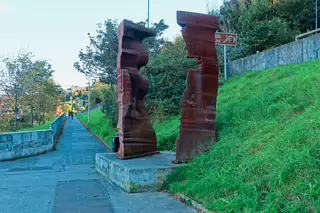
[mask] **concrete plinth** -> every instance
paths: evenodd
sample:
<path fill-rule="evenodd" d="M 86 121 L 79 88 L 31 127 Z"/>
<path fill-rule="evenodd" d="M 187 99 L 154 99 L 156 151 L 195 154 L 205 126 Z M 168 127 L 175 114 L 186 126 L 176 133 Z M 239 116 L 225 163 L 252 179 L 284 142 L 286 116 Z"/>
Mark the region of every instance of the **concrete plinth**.
<path fill-rule="evenodd" d="M 96 159 L 95 166 L 97 171 L 102 175 L 107 178 L 112 182 L 120 187 L 129 193 L 151 191 L 155 191 L 159 189 L 163 183 L 167 175 L 172 171 L 179 167 L 184 166 L 183 164 L 171 164 L 175 159 L 175 153 L 169 152 L 162 152 L 159 154 L 138 158 L 137 159 L 123 160 L 118 159 L 114 153 L 96 153 Z"/>

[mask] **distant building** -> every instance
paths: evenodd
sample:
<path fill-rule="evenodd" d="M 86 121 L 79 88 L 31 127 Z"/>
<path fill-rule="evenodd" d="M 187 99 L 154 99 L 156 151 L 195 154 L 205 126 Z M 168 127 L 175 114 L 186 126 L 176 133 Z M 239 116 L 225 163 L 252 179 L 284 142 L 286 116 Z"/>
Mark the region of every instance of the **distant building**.
<path fill-rule="evenodd" d="M 74 86 L 73 86 L 67 90 L 70 91 L 73 93 L 77 91 L 83 91 L 84 92 L 88 89 L 86 87 Z"/>

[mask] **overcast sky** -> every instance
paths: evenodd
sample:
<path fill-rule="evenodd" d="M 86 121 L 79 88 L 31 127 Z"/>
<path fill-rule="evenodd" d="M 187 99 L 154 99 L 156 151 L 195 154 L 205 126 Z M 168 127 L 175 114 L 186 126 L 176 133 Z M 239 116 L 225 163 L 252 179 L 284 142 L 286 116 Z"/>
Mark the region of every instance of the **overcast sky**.
<path fill-rule="evenodd" d="M 75 85 L 84 86 L 86 82 L 84 75 L 80 74 L 73 68 L 73 64 L 76 60 L 80 49 L 85 47 L 88 43 L 88 39 L 87 32 L 94 33 L 97 27 L 96 24 L 102 22 L 107 19 L 116 19 L 120 21 L 123 19 L 129 19 L 135 21 L 147 20 L 147 0 L 0 0 L 0 55 L 16 55 L 19 50 L 31 51 L 36 55 L 38 59 L 46 59 L 52 64 L 55 71 L 55 81 L 64 87 Z M 210 8 L 218 8 L 221 4 L 223 0 L 151 0 L 150 15 L 151 23 L 164 19 L 169 26 L 164 36 L 171 40 L 180 34 L 180 28 L 176 23 L 176 10 L 182 10 L 194 12 L 207 13 L 208 3 Z"/>

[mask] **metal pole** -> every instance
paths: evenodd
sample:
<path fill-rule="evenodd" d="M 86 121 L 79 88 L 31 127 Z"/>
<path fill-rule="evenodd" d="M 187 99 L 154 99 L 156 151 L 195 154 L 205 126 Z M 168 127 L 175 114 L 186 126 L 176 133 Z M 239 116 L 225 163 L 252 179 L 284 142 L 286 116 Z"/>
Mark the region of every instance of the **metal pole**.
<path fill-rule="evenodd" d="M 88 91 L 88 126 L 90 122 L 90 74 L 89 76 Z"/>
<path fill-rule="evenodd" d="M 225 44 L 224 47 L 224 72 L 225 76 L 223 77 L 225 77 L 225 81 L 227 81 L 228 77 L 227 72 L 227 48 Z"/>
<path fill-rule="evenodd" d="M 147 14 L 148 20 L 148 29 L 150 25 L 150 0 L 148 0 L 148 16 Z"/>
<path fill-rule="evenodd" d="M 315 19 L 316 26 L 316 31 L 318 29 L 318 0 L 316 0 L 316 21 Z M 316 32 L 316 34 L 318 34 L 317 31 Z"/>

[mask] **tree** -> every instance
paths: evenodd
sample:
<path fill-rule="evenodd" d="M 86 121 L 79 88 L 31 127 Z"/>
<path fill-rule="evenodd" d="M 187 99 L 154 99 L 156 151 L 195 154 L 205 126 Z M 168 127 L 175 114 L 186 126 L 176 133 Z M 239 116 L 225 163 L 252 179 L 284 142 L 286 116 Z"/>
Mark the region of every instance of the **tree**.
<path fill-rule="evenodd" d="M 18 57 L 5 57 L 0 60 L 0 107 L 1 119 L 5 119 L 9 122 L 2 121 L 0 125 L 3 131 L 11 129 L 15 132 L 20 126 L 18 126 L 18 120 L 20 125 L 24 125 L 29 121 L 28 113 L 30 112 L 30 123 L 33 127 L 36 113 L 38 116 L 39 125 L 48 114 L 51 119 L 55 113 L 56 107 L 59 103 L 59 96 L 62 90 L 59 86 L 57 86 L 53 80 L 52 74 L 53 74 L 52 66 L 45 60 L 39 60 L 33 61 L 32 59 L 34 56 L 30 53 L 19 53 Z M 8 124 L 12 120 L 13 124 L 11 128 Z"/>
<path fill-rule="evenodd" d="M 51 114 L 50 118 L 54 114 L 59 102 L 58 103 L 59 92 L 58 87 L 53 80 L 42 81 L 42 89 L 39 94 L 41 94 L 40 98 L 39 99 L 38 111 L 39 115 L 39 125 L 41 122 L 45 122 L 45 118 L 49 115 Z"/>
<path fill-rule="evenodd" d="M 98 24 L 98 28 L 96 31 L 97 35 L 92 37 L 89 33 L 89 46 L 86 47 L 85 50 L 81 49 L 79 55 L 78 54 L 79 60 L 74 63 L 74 67 L 80 72 L 88 76 L 94 76 L 99 77 L 99 81 L 110 85 L 116 85 L 117 75 L 116 71 L 117 67 L 118 43 L 117 32 L 118 22 L 114 20 L 109 19 L 102 24 Z M 163 33 L 169 26 L 165 24 L 164 20 L 160 20 L 159 23 L 154 23 L 151 28 L 157 33 L 157 36 L 153 38 L 149 38 L 144 41 L 149 52 L 156 54 L 160 51 L 159 50 L 170 43 L 166 41 L 161 37 Z M 146 26 L 146 22 L 138 22 L 138 24 Z"/>
<path fill-rule="evenodd" d="M 180 100 L 184 90 L 186 81 L 187 71 L 192 68 L 195 68 L 196 66 L 195 60 L 189 59 L 187 57 L 187 51 L 185 43 L 182 37 L 177 37 L 172 45 L 162 48 L 158 54 L 154 56 L 150 57 L 149 62 L 146 67 L 142 69 L 142 73 L 150 80 L 150 90 L 145 98 L 146 106 L 150 114 L 159 116 L 162 115 L 174 115 L 180 113 Z"/>
<path fill-rule="evenodd" d="M 239 18 L 242 14 L 244 9 L 245 8 L 250 4 L 248 3 L 237 0 L 232 0 L 228 1 L 224 1 L 223 5 L 221 6 L 220 11 L 217 11 L 213 10 L 208 13 L 219 17 L 221 29 L 225 32 L 238 32 L 242 29 L 240 29 Z"/>
<path fill-rule="evenodd" d="M 80 72 L 88 76 L 98 76 L 100 83 L 105 83 L 106 87 L 102 88 L 100 99 L 98 94 L 93 93 L 96 101 L 102 101 L 105 105 L 106 110 L 104 110 L 105 114 L 112 122 L 115 125 L 117 121 L 117 112 L 118 108 L 116 102 L 116 89 L 117 75 L 116 71 L 117 67 L 118 43 L 117 32 L 118 22 L 110 19 L 101 24 L 98 24 L 97 35 L 92 37 L 89 33 L 89 44 L 85 49 L 80 50 L 78 61 L 74 63 L 74 67 Z M 144 42 L 151 56 L 154 56 L 160 52 L 164 48 L 170 45 L 172 43 L 165 41 L 162 37 L 163 33 L 168 27 L 162 19 L 159 23 L 155 23 L 150 27 L 157 33 L 157 37 L 145 39 Z M 145 26 L 147 22 L 138 22 L 138 24 Z"/>
<path fill-rule="evenodd" d="M 305 1 L 297 0 L 293 0 L 287 1 L 283 0 L 279 0 L 276 5 L 275 10 L 276 15 L 277 13 L 277 17 L 279 17 L 286 22 L 288 22 L 289 27 L 294 30 L 300 33 L 304 33 L 308 31 L 308 30 L 312 30 L 315 29 L 315 0 L 303 0 Z M 318 21 L 319 23 L 320 19 L 318 16 Z"/>
<path fill-rule="evenodd" d="M 48 81 L 52 81 L 52 77 L 53 72 L 51 64 L 44 60 L 38 60 L 32 63 L 32 67 L 30 71 L 30 75 L 26 76 L 25 80 L 29 85 L 25 90 L 24 105 L 30 106 L 31 116 L 31 127 L 34 123 L 34 110 L 37 109 L 40 119 L 40 114 L 45 112 L 41 112 L 43 106 L 51 97 L 54 93 L 48 98 L 48 94 L 52 92 L 53 87 L 48 87 Z M 56 105 L 56 100 L 51 104 Z M 44 99 L 45 96 L 48 99 Z"/>
<path fill-rule="evenodd" d="M 0 95 L 0 132 L 2 132 L 6 130 L 10 129 L 10 125 L 12 118 L 10 115 L 10 107 L 6 96 L 4 95 Z"/>
<path fill-rule="evenodd" d="M 103 97 L 105 90 L 109 88 L 110 86 L 101 82 L 97 81 L 94 86 L 90 89 L 91 104 L 94 105 L 98 104 L 102 102 L 104 98 Z"/>
<path fill-rule="evenodd" d="M 165 46 L 172 45 L 172 43 L 168 41 L 165 40 L 162 36 L 165 30 L 166 30 L 170 27 L 166 24 L 165 23 L 163 19 L 157 23 L 151 24 L 153 25 L 149 28 L 152 29 L 156 34 L 156 36 L 154 37 L 150 37 L 143 40 L 143 42 L 146 46 L 147 49 L 149 53 L 153 56 L 159 53 L 161 49 L 165 47 Z M 148 22 L 141 22 L 143 21 L 136 23 L 146 27 L 147 23 Z"/>
<path fill-rule="evenodd" d="M 17 131 L 17 122 L 21 105 L 22 97 L 27 89 L 30 85 L 26 80 L 30 74 L 32 65 L 31 58 L 31 53 L 21 53 L 16 57 L 11 58 L 7 57 L 2 59 L 2 66 L 0 70 L 0 90 L 5 96 L 8 104 L 6 105 L 9 107 L 9 111 L 14 113 L 13 131 Z"/>
<path fill-rule="evenodd" d="M 79 72 L 83 73 L 87 76 L 95 76 L 99 77 L 100 81 L 113 85 L 116 84 L 116 72 L 117 62 L 118 42 L 116 30 L 117 30 L 118 25 L 117 21 L 109 19 L 102 24 L 98 24 L 98 28 L 96 31 L 97 35 L 95 37 L 90 35 L 88 32 L 89 40 L 89 46 L 87 46 L 85 50 L 81 49 L 79 55 L 79 61 L 75 62 L 74 66 Z"/>

